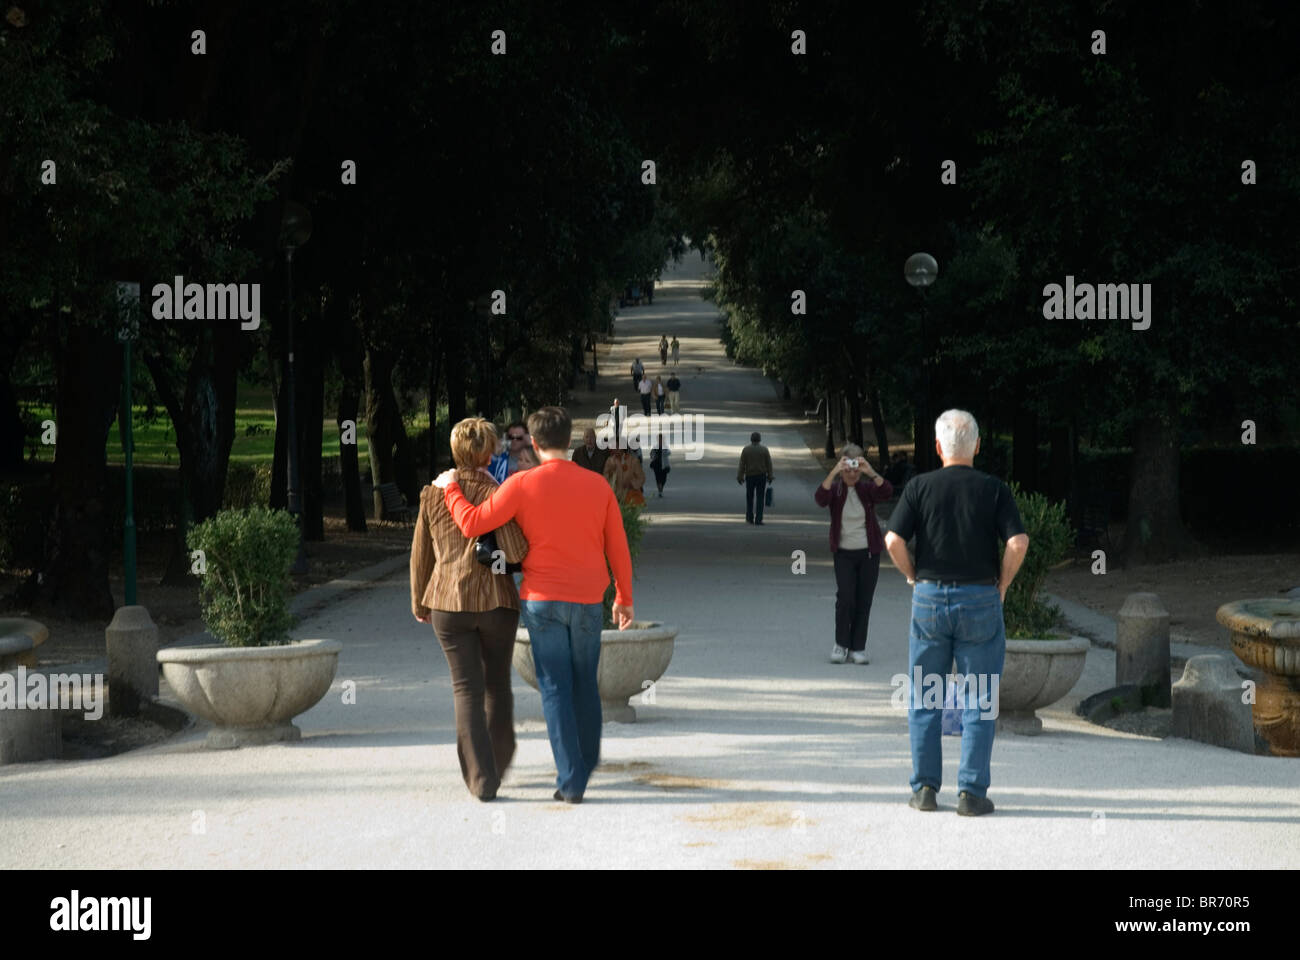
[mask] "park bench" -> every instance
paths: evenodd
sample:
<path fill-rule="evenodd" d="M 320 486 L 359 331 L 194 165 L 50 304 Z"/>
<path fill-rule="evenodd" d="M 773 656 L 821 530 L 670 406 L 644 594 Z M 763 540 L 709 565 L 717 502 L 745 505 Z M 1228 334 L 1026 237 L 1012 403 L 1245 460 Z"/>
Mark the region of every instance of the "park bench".
<path fill-rule="evenodd" d="M 382 519 L 399 519 L 410 523 L 414 509 L 407 505 L 405 499 L 396 483 L 391 482 L 378 485 L 382 500 Z"/>
<path fill-rule="evenodd" d="M 818 398 L 817 406 L 812 410 L 804 410 L 804 415 L 807 417 L 816 417 L 820 419 L 825 400 L 824 396 Z"/>

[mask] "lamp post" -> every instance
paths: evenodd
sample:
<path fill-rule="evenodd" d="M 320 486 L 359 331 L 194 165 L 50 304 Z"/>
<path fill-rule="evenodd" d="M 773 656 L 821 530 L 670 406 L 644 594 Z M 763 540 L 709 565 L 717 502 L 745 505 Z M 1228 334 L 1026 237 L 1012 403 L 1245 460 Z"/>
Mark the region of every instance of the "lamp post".
<path fill-rule="evenodd" d="M 931 408 L 932 382 L 932 367 L 927 326 L 927 305 L 924 291 L 937 279 L 938 269 L 937 260 L 927 253 L 917 252 L 907 258 L 904 267 L 904 276 L 909 285 L 918 290 L 921 298 L 920 337 L 922 364 L 921 384 L 914 420 L 915 466 L 917 473 L 934 468 L 934 453 L 933 418 Z"/>
<path fill-rule="evenodd" d="M 285 389 L 287 395 L 287 442 L 288 508 L 298 528 L 298 547 L 296 559 L 291 569 L 294 574 L 304 574 L 308 568 L 303 547 L 301 493 L 296 422 L 296 386 L 294 370 L 294 336 L 295 320 L 292 275 L 292 261 L 295 250 L 307 242 L 312 232 L 311 212 L 301 204 L 290 201 L 286 204 L 281 224 L 280 245 L 285 252 L 287 281 L 287 355 Z"/>
<path fill-rule="evenodd" d="M 120 324 L 116 338 L 123 344 L 122 404 L 120 432 L 124 458 L 125 513 L 123 535 L 124 606 L 135 606 L 137 602 L 137 550 L 133 500 L 132 363 L 132 346 L 138 335 L 140 295 L 140 284 L 136 282 L 118 282 L 117 287 L 117 300 Z"/>

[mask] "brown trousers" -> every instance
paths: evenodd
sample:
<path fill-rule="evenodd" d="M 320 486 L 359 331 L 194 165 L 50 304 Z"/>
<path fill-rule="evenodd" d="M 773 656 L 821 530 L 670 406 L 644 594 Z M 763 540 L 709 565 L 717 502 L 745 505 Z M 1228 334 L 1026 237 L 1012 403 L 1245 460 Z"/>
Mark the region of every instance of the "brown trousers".
<path fill-rule="evenodd" d="M 481 799 L 494 798 L 515 751 L 516 744 L 513 726 L 513 700 L 510 671 L 519 611 L 502 606 L 486 612 L 454 612 L 431 610 L 431 621 L 449 665 L 453 688 L 457 734 L 457 748 L 463 778 L 471 794 Z"/>

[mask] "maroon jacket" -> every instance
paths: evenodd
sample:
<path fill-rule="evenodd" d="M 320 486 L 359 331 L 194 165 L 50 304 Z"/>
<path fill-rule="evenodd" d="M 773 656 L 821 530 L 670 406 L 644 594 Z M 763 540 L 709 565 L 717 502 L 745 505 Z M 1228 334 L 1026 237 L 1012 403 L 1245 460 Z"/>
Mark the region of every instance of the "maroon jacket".
<path fill-rule="evenodd" d="M 855 488 L 859 498 L 866 509 L 868 548 L 872 554 L 882 553 L 884 549 L 883 535 L 874 511 L 874 504 L 889 500 L 893 493 L 892 483 L 886 478 L 879 486 L 864 476 L 859 478 Z M 819 506 L 829 506 L 831 515 L 830 544 L 832 552 L 838 550 L 843 508 L 847 495 L 847 486 L 841 477 L 836 477 L 829 491 L 819 483 L 815 491 L 815 500 Z"/>

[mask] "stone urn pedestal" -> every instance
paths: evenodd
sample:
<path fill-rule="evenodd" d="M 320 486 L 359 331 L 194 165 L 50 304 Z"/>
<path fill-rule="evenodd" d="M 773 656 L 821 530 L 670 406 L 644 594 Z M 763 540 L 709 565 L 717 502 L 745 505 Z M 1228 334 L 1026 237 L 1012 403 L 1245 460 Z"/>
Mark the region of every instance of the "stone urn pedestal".
<path fill-rule="evenodd" d="M 671 659 L 678 628 L 661 622 L 635 621 L 627 630 L 607 629 L 601 632 L 601 651 L 598 669 L 598 684 L 604 722 L 636 722 L 636 712 L 629 699 L 646 691 L 664 674 Z M 521 626 L 517 630 L 513 661 L 516 671 L 534 690 L 538 688 L 528 629 Z"/>
<path fill-rule="evenodd" d="M 273 646 L 239 647 L 216 645 L 165 648 L 156 653 L 163 675 L 185 709 L 215 724 L 205 740 L 209 748 L 222 749 L 300 739 L 301 732 L 291 719 L 311 708 L 326 694 L 334 678 L 342 645 L 338 640 L 314 639 Z"/>
<path fill-rule="evenodd" d="M 1259 751 L 1277 756 L 1300 757 L 1300 600 L 1267 598 L 1242 600 L 1222 605 L 1217 612 L 1217 621 L 1230 630 L 1232 651 L 1241 661 L 1260 672 L 1251 713 Z"/>
<path fill-rule="evenodd" d="M 1007 639 L 1004 667 L 1000 683 L 998 730 L 1025 735 L 1036 735 L 1042 731 L 1042 722 L 1034 711 L 1058 701 L 1071 690 L 1082 674 L 1090 641 L 1082 636 L 1056 639 Z"/>

